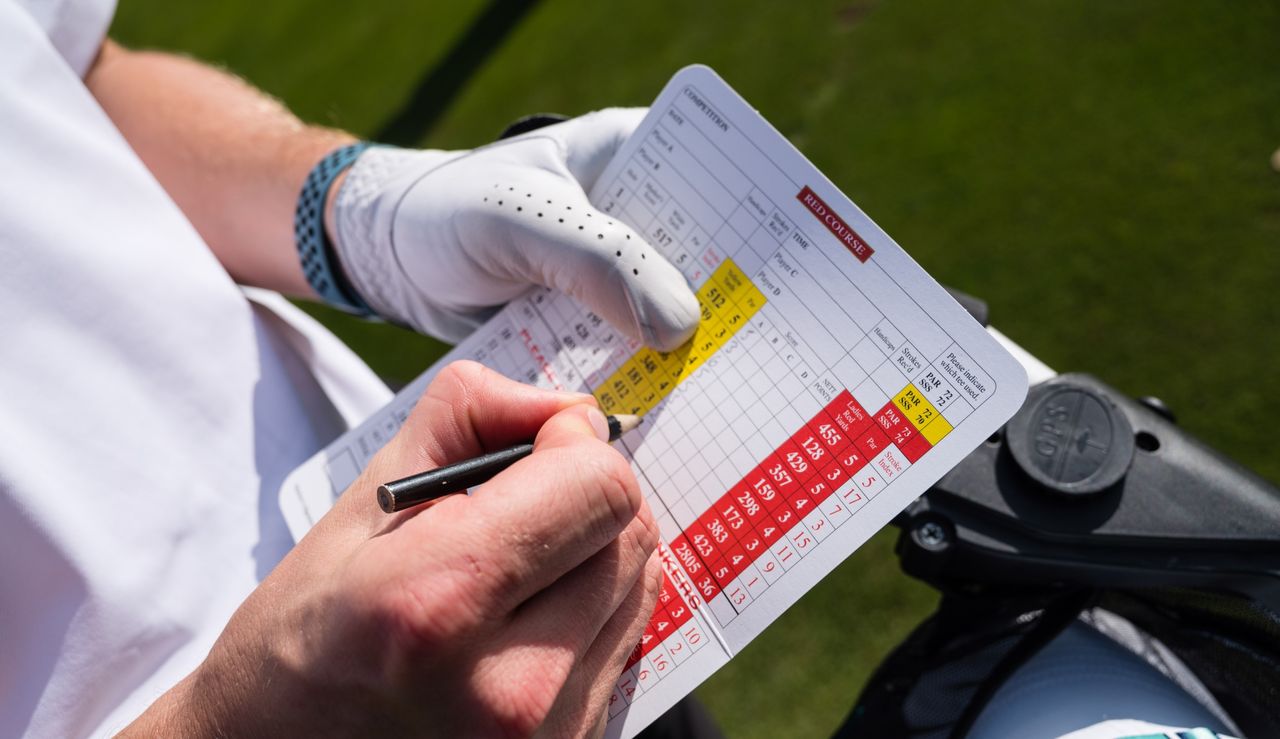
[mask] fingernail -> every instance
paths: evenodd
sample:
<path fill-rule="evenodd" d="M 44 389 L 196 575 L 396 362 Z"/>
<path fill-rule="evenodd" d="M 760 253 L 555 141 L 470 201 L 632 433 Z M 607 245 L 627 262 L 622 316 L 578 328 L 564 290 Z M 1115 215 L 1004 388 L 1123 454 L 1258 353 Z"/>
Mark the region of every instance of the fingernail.
<path fill-rule="evenodd" d="M 603 441 L 608 441 L 610 433 L 607 420 L 601 411 L 593 407 L 587 408 L 587 418 L 598 438 Z"/>

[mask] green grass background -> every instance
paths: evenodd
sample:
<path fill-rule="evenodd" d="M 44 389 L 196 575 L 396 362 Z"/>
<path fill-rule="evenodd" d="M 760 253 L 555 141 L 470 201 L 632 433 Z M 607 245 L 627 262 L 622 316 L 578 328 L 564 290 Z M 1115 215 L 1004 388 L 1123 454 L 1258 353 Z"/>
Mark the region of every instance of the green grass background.
<path fill-rule="evenodd" d="M 1280 176 L 1268 162 L 1280 143 L 1280 3 L 1259 0 L 1079 2 L 1056 0 L 957 3 L 940 0 L 812 0 L 804 3 L 674 2 L 607 3 L 543 0 L 495 51 L 421 145 L 464 148 L 491 140 L 509 120 L 537 110 L 577 114 L 608 105 L 646 105 L 675 70 L 691 62 L 709 63 L 940 280 L 988 300 L 995 324 L 1056 369 L 1092 372 L 1127 393 L 1164 397 L 1186 428 L 1274 481 L 1280 479 L 1278 361 L 1280 357 Z M 304 118 L 369 136 L 393 115 L 486 4 L 470 0 L 431 4 L 376 0 L 358 3 L 230 0 L 197 4 L 123 0 L 112 34 L 127 44 L 182 51 L 228 67 L 289 104 Z M 934 605 L 932 592 L 899 574 L 887 531 L 851 558 L 699 691 L 732 736 L 824 736 L 839 723 L 875 663 Z M 385 376 L 407 380 L 440 355 L 442 344 L 316 308 L 317 314 Z"/>

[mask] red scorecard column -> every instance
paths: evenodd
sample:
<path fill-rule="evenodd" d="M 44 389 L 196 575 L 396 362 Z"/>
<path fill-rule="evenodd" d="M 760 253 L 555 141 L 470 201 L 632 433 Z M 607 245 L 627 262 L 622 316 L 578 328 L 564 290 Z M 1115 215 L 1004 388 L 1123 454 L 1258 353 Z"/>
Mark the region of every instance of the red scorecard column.
<path fill-rule="evenodd" d="M 801 426 L 710 506 L 670 544 L 671 555 L 689 575 L 695 593 L 688 593 L 693 608 L 701 609 L 697 599 L 716 608 L 718 596 L 725 595 L 737 613 L 751 602 L 779 577 L 782 569 L 788 569 L 902 471 L 932 447 L 891 402 L 872 415 L 845 389 Z M 651 638 L 662 639 L 663 621 L 655 621 Z M 834 495 L 853 479 L 859 482 Z M 683 614 L 671 611 L 672 624 Z"/>
<path fill-rule="evenodd" d="M 902 417 L 898 409 L 890 401 L 875 415 L 875 421 L 881 428 L 888 439 L 900 449 L 918 433 L 914 427 Z"/>
<path fill-rule="evenodd" d="M 797 195 L 797 199 L 809 209 L 823 224 L 856 258 L 865 263 L 873 254 L 874 250 L 821 199 L 807 185 Z"/>
<path fill-rule="evenodd" d="M 713 599 L 752 565 L 763 559 L 763 575 L 770 576 L 779 567 L 788 567 L 795 556 L 785 537 L 868 460 L 857 449 L 849 432 L 870 429 L 874 420 L 845 390 L 830 404 L 815 415 L 709 507 L 670 544 L 671 553 L 689 575 L 698 594 L 705 602 Z"/>

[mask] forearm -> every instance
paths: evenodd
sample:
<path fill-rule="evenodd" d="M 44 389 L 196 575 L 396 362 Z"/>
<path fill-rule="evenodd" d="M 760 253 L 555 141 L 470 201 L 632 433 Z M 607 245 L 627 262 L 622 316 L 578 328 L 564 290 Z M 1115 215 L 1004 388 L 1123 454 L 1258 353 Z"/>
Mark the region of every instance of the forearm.
<path fill-rule="evenodd" d="M 324 220 L 334 251 L 329 265 L 378 316 L 451 341 L 459 341 L 500 307 L 536 284 L 567 292 L 631 337 L 662 350 L 674 349 L 692 336 L 701 312 L 684 276 L 627 225 L 595 210 L 586 195 L 620 146 L 639 124 L 643 110 L 612 109 L 593 113 L 473 152 L 367 151 L 331 184 Z M 308 174 L 329 152 L 353 140 L 347 133 L 304 125 L 283 106 L 233 76 L 184 58 L 152 52 L 132 52 L 108 42 L 87 79 L 88 87 L 235 280 L 302 297 L 317 298 L 301 271 L 292 229 L 297 199 Z M 491 196 L 502 185 L 557 209 L 556 217 Z M 339 198 L 345 177 L 359 184 Z"/>
<path fill-rule="evenodd" d="M 300 268 L 291 228 L 299 191 L 310 169 L 330 151 L 354 139 L 344 132 L 305 125 L 278 102 L 234 76 L 192 60 L 163 53 L 130 51 L 108 41 L 86 80 L 90 90 L 156 178 L 184 212 L 223 265 L 237 282 L 274 289 L 297 297 L 315 297 Z"/>

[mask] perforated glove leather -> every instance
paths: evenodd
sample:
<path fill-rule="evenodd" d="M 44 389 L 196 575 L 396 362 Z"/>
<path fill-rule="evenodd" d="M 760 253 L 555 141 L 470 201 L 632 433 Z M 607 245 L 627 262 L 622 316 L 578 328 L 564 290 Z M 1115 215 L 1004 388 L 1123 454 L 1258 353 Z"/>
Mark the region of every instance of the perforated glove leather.
<path fill-rule="evenodd" d="M 336 197 L 333 214 L 335 250 L 352 285 L 379 315 L 449 341 L 458 341 L 490 317 L 502 305 L 538 284 L 572 295 L 628 335 L 660 350 L 674 349 L 691 335 L 700 316 L 697 302 L 682 274 L 629 227 L 589 205 L 586 193 L 646 112 L 642 109 L 607 109 L 469 151 L 422 151 L 380 147 L 369 149 L 355 162 Z"/>

